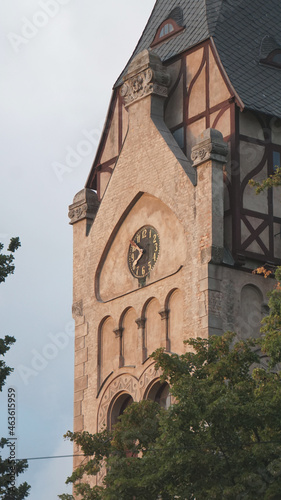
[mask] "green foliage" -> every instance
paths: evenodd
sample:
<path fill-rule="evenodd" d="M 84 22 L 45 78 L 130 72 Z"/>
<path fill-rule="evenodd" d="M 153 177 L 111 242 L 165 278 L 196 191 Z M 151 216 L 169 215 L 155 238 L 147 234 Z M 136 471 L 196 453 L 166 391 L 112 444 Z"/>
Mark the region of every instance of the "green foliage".
<path fill-rule="evenodd" d="M 9 254 L 6 254 L 0 253 L 0 283 L 5 281 L 8 275 L 15 273 L 14 272 L 15 267 L 14 262 L 14 256 L 13 254 L 21 245 L 20 241 L 18 237 L 14 237 L 16 238 L 11 238 L 10 243 L 7 250 L 8 250 Z M 0 245 L 0 252 L 3 250 L 4 246 L 1 242 Z"/>
<path fill-rule="evenodd" d="M 79 445 L 87 458 L 68 480 L 76 485 L 76 493 L 80 493 L 85 500 L 126 500 L 130 499 L 153 500 L 171 500 L 175 498 L 185 500 L 222 499 L 237 500 L 280 499 L 281 485 L 281 386 L 279 373 L 263 370 L 258 367 L 259 357 L 254 351 L 255 341 L 249 340 L 234 343 L 234 333 L 228 333 L 221 337 L 213 336 L 208 339 L 192 339 L 187 342 L 189 350 L 183 356 L 169 355 L 160 349 L 154 353 L 155 364 L 163 373 L 162 380 L 170 383 L 174 404 L 167 410 L 161 409 L 159 405 L 151 401 L 143 401 L 133 404 L 127 408 L 112 431 L 106 431 L 92 436 L 88 433 L 67 433 L 67 437 Z M 86 482 L 86 476 L 96 476 L 103 468 L 107 471 L 103 483 L 104 489 Z M 63 500 L 71 500 L 66 496 L 59 496 Z"/>
<path fill-rule="evenodd" d="M 13 274 L 15 267 L 13 263 L 14 259 L 14 255 L 12 255 L 21 245 L 19 238 L 17 237 L 11 239 L 7 250 L 12 253 L 7 255 L 6 254 L 0 253 L 0 283 L 5 281 L 5 280 L 9 274 Z M 0 392 L 1 392 L 7 376 L 14 370 L 7 366 L 2 358 L 10 348 L 13 343 L 15 342 L 15 338 L 10 336 L 5 336 L 4 340 L 0 338 Z M 4 247 L 4 245 L 0 242 L 0 252 Z"/>
<path fill-rule="evenodd" d="M 23 460 L 17 461 L 15 465 L 10 462 L 9 458 L 5 459 L 0 455 L 0 498 L 3 500 L 22 500 L 29 495 L 30 486 L 25 482 L 16 487 L 11 490 L 11 479 L 13 475 L 17 478 L 19 474 L 23 473 L 28 466 L 27 461 Z M 19 238 L 11 238 L 8 248 L 8 252 L 12 252 L 9 254 L 0 253 L 0 283 L 5 281 L 8 276 L 13 273 L 15 268 L 14 263 L 14 257 L 13 253 L 21 246 Z M 6 353 L 15 342 L 15 338 L 7 335 L 3 338 L 0 338 L 0 392 L 1 392 L 8 376 L 13 370 L 13 368 L 7 366 L 3 359 L 2 359 Z M 0 441 L 0 449 L 8 448 L 9 444 L 8 440 L 3 437 Z M 1 242 L 0 245 L 0 252 L 3 250 L 4 246 Z"/>
<path fill-rule="evenodd" d="M 254 363 L 258 363 L 258 357 L 253 351 L 253 341 L 238 342 L 232 345 L 234 335 L 229 333 L 221 337 L 212 337 L 208 340 L 194 339 L 187 342 L 193 350 L 180 357 L 170 356 L 160 351 L 156 355 L 157 364 L 161 367 L 172 385 L 172 392 L 178 402 L 166 413 L 165 422 L 166 434 L 162 434 L 157 443 L 165 471 L 165 476 L 160 473 L 160 485 L 170 478 L 170 484 L 164 484 L 164 493 L 168 492 L 168 498 L 195 499 L 251 499 L 264 498 L 267 491 L 277 479 L 270 472 L 273 462 L 281 459 L 281 426 L 278 415 L 281 409 L 281 389 L 279 376 L 257 368 L 251 373 L 250 368 Z"/>
<path fill-rule="evenodd" d="M 159 434 L 159 417 L 162 411 L 159 405 L 151 401 L 143 401 L 135 403 L 128 407 L 121 418 L 112 431 L 106 430 L 91 436 L 88 432 L 76 433 L 68 432 L 65 437 L 77 443 L 87 458 L 80 467 L 75 470 L 70 478 L 68 478 L 67 483 L 75 483 L 76 494 L 82 495 L 83 500 L 126 500 L 130 498 L 152 499 L 151 487 L 144 476 L 142 481 L 143 468 L 146 455 L 155 442 L 156 438 Z M 105 466 L 108 471 L 103 483 L 108 487 L 93 486 L 79 481 L 88 476 L 96 476 Z M 59 495 L 60 500 L 71 500 L 71 496 Z"/>
<path fill-rule="evenodd" d="M 11 472 L 15 472 L 16 478 L 19 474 L 23 473 L 28 466 L 27 462 L 25 460 L 17 461 L 16 464 L 15 469 L 11 469 L 11 464 L 8 458 L 4 460 L 0 455 L 0 498 L 4 500 L 22 500 L 27 497 L 29 493 L 30 487 L 26 482 L 22 483 L 20 486 L 15 488 L 12 491 L 8 489 L 11 485 Z M 2 449 L 6 446 L 8 442 L 6 439 L 2 438 L 0 441 L 0 449 Z"/>
<path fill-rule="evenodd" d="M 270 366 L 273 367 L 277 364 L 281 362 L 281 288 L 280 284 L 281 278 L 281 267 L 278 267 L 276 271 L 275 276 L 278 281 L 277 286 L 268 294 L 269 298 L 269 302 L 268 303 L 270 310 L 269 314 L 262 320 L 262 325 L 261 332 L 263 336 L 261 343 L 262 348 L 270 357 Z"/>
<path fill-rule="evenodd" d="M 270 188 L 280 186 L 281 184 L 281 168 L 279 167 L 275 167 L 275 172 L 266 179 L 265 179 L 261 182 L 257 182 L 252 179 L 249 182 L 250 185 L 256 188 L 256 194 L 258 194 Z"/>
<path fill-rule="evenodd" d="M 4 340 L 0 338 L 0 391 L 1 393 L 4 384 L 7 377 L 13 370 L 13 368 L 8 367 L 4 361 L 1 357 L 5 355 L 5 353 L 9 350 L 11 345 L 15 342 L 15 338 L 10 336 L 5 336 Z"/>

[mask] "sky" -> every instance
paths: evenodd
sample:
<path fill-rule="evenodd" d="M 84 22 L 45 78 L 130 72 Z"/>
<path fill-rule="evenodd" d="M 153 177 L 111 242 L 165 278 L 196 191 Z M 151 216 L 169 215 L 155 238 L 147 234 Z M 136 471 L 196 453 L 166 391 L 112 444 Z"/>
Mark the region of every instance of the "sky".
<path fill-rule="evenodd" d="M 74 329 L 71 315 L 72 295 L 72 229 L 68 222 L 68 208 L 77 192 L 84 187 L 98 145 L 111 95 L 112 87 L 131 55 L 153 8 L 154 0 L 107 0 L 100 2 L 88 0 L 1 0 L 0 7 L 0 145 L 0 240 L 7 248 L 10 237 L 19 235 L 22 247 L 16 253 L 16 271 L 0 287 L 0 338 L 8 334 L 16 337 L 16 343 L 5 357 L 6 363 L 14 368 L 0 396 L 0 436 L 8 438 L 7 409 L 8 388 L 16 388 L 16 416 L 17 458 L 30 458 L 28 471 L 19 477 L 18 483 L 26 480 L 31 486 L 30 500 L 55 500 L 59 494 L 71 491 L 64 483 L 72 468 L 72 458 L 38 458 L 72 455 L 72 445 L 63 439 L 63 434 L 73 426 L 73 399 Z M 94 139 L 86 150 L 82 145 L 89 132 Z M 76 162 L 69 163 L 69 154 L 76 152 Z"/>

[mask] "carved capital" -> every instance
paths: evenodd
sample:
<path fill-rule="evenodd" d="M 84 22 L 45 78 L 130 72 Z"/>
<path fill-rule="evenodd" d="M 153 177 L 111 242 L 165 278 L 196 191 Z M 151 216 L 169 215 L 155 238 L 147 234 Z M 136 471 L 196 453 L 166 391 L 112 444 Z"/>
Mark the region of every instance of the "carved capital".
<path fill-rule="evenodd" d="M 167 69 L 163 66 L 160 58 L 152 51 L 145 50 L 137 55 L 133 60 L 129 66 L 128 71 L 124 79 L 124 84 L 121 88 L 121 95 L 124 99 L 126 107 L 138 100 L 152 94 L 160 96 L 164 98 L 168 96 L 168 87 L 170 83 L 170 76 Z"/>
<path fill-rule="evenodd" d="M 124 328 L 122 327 L 120 327 L 113 330 L 114 334 L 115 332 L 115 337 L 117 338 L 121 338 L 122 336 L 122 335 Z"/>
<path fill-rule="evenodd" d="M 161 315 L 161 320 L 167 320 L 169 316 L 169 309 L 161 309 L 159 312 L 160 317 Z"/>
<path fill-rule="evenodd" d="M 69 211 L 68 215 L 70 219 L 70 223 L 71 225 L 75 223 L 84 219 L 88 219 L 92 223 L 97 213 L 99 207 L 99 203 L 96 192 L 86 188 L 76 194 L 73 201 L 73 204 L 69 206 Z"/>
<path fill-rule="evenodd" d="M 136 323 L 138 327 L 138 329 L 144 329 L 145 327 L 146 318 L 139 318 L 135 320 Z"/>
<path fill-rule="evenodd" d="M 207 129 L 198 137 L 197 143 L 192 149 L 191 158 L 193 162 L 193 166 L 196 167 L 202 163 L 211 160 L 222 163 L 226 163 L 226 157 L 228 153 L 228 145 L 224 142 L 222 134 L 218 131 L 214 129 Z"/>

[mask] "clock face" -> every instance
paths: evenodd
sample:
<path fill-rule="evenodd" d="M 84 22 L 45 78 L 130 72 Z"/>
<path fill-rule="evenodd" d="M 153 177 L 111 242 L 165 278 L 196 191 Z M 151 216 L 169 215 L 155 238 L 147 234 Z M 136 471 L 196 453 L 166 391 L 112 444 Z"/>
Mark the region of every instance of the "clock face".
<path fill-rule="evenodd" d="M 160 245 L 159 235 L 156 229 L 151 226 L 142 226 L 133 237 L 130 243 L 128 254 L 128 263 L 131 274 L 137 278 L 143 278 L 149 275 L 155 264 L 159 255 Z"/>

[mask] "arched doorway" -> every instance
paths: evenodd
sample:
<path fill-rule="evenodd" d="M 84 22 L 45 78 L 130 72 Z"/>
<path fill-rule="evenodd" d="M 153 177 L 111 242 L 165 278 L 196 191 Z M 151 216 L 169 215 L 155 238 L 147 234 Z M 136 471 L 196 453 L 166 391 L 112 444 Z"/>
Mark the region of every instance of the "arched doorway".
<path fill-rule="evenodd" d="M 166 382 L 162 383 L 161 381 L 156 381 L 151 387 L 147 393 L 146 399 L 148 399 L 156 402 L 159 403 L 162 408 L 167 409 L 171 406 L 171 401 L 170 388 L 168 383 Z"/>
<path fill-rule="evenodd" d="M 125 409 L 133 403 L 133 399 L 131 395 L 129 393 L 125 392 L 120 392 L 122 393 L 118 393 L 112 401 L 109 408 L 108 413 L 108 428 L 111 429 L 117 423 L 120 416 L 124 413 Z"/>

